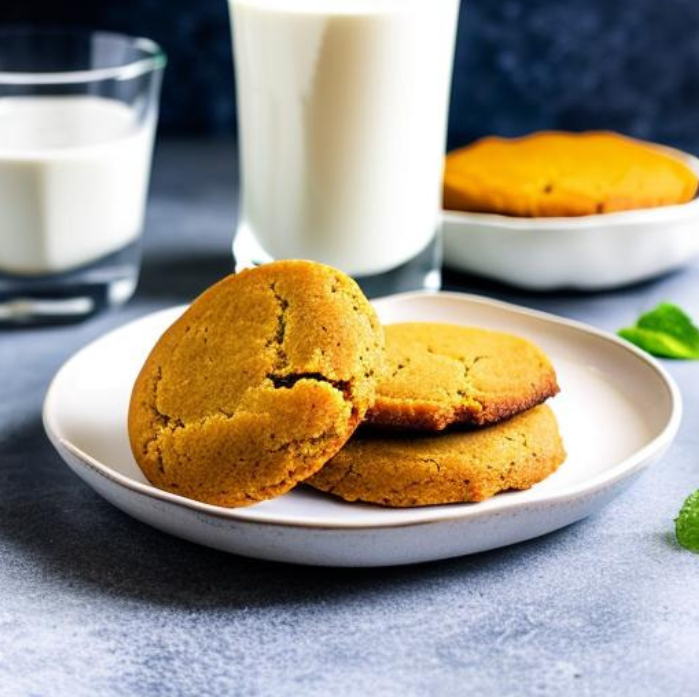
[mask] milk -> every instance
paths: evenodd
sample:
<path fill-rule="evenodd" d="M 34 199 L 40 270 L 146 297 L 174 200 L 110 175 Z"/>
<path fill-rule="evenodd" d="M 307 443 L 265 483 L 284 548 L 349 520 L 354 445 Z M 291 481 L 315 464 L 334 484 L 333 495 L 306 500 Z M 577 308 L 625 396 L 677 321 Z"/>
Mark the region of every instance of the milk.
<path fill-rule="evenodd" d="M 42 97 L 0 97 L 0 272 L 23 275 L 40 275 L 68 271 L 121 249 L 137 239 L 142 230 L 149 175 L 153 135 L 153 123 L 138 124 L 134 109 L 118 101 L 90 96 Z"/>
<path fill-rule="evenodd" d="M 271 258 L 310 258 L 340 267 L 348 273 L 361 276 L 388 271 L 413 258 L 431 242 L 439 225 L 442 175 L 451 70 L 459 0 L 230 0 L 235 49 L 242 181 L 242 207 L 239 234 L 250 235 Z"/>

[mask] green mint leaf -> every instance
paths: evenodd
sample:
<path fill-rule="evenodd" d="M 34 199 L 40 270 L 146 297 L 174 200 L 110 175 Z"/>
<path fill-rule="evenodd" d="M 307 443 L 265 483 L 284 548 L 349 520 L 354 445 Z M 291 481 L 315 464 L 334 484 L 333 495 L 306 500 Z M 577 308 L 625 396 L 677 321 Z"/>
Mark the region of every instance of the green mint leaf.
<path fill-rule="evenodd" d="M 619 331 L 619 335 L 652 355 L 669 358 L 686 359 L 699 359 L 699 329 L 693 323 L 689 316 L 677 306 L 669 303 L 662 303 L 653 310 L 642 315 L 635 326 Z"/>
<path fill-rule="evenodd" d="M 699 553 L 699 489 L 686 499 L 675 521 L 675 527 L 677 540 L 681 546 L 695 553 Z"/>

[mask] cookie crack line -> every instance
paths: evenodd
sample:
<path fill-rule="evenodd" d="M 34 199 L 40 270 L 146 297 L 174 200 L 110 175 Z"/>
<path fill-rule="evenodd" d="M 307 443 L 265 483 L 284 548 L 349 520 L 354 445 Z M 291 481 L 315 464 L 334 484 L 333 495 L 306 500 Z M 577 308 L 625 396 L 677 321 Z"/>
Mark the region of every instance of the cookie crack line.
<path fill-rule="evenodd" d="M 482 411 L 486 408 L 482 400 L 473 393 L 471 372 L 477 363 L 490 357 L 486 355 L 478 355 L 469 361 L 466 357 L 460 356 L 438 351 L 431 346 L 427 346 L 427 353 L 447 359 L 461 366 L 463 372 L 461 386 L 457 387 L 456 392 L 457 396 L 466 402 L 470 402 L 478 409 Z M 451 410 L 454 417 L 463 406 L 463 405 L 457 405 Z"/>
<path fill-rule="evenodd" d="M 343 485 L 346 480 L 352 475 L 356 473 L 354 472 L 355 464 L 350 464 L 346 472 L 342 475 L 340 479 L 333 484 L 327 489 L 327 493 L 333 494 L 339 487 Z M 362 477 L 361 473 L 357 472 L 357 476 L 361 479 Z"/>
<path fill-rule="evenodd" d="M 185 427 L 181 419 L 174 418 L 158 409 L 158 387 L 163 378 L 162 373 L 162 368 L 158 366 L 153 384 L 153 401 L 151 408 L 154 417 L 159 423 L 160 428 L 153 436 L 145 441 L 142 446 L 143 452 L 146 453 L 152 444 L 155 446 L 159 469 L 163 472 L 163 462 L 162 453 L 160 447 L 160 437 L 165 430 L 169 430 L 173 432 L 179 428 Z"/>
<path fill-rule="evenodd" d="M 457 394 L 464 399 L 470 399 L 482 408 L 484 406 L 480 400 L 472 394 L 468 393 L 472 391 L 472 377 L 470 374 L 475 365 L 481 360 L 487 358 L 487 356 L 477 356 L 469 362 L 465 357 L 456 357 L 453 359 L 462 365 L 463 373 L 463 387 L 457 391 Z"/>
<path fill-rule="evenodd" d="M 269 287 L 279 307 L 279 313 L 277 319 L 277 328 L 273 339 L 268 342 L 269 347 L 275 343 L 277 354 L 277 367 L 280 369 L 286 366 L 288 359 L 284 347 L 284 343 L 286 335 L 286 313 L 289 307 L 289 301 L 280 294 L 276 288 L 276 282 L 272 282 Z"/>
<path fill-rule="evenodd" d="M 343 394 L 343 398 L 347 401 L 351 401 L 352 385 L 352 380 L 335 380 L 331 379 L 319 372 L 300 372 L 281 375 L 273 373 L 268 373 L 267 377 L 272 383 L 275 389 L 291 389 L 302 380 L 307 380 L 324 383 L 328 384 Z"/>

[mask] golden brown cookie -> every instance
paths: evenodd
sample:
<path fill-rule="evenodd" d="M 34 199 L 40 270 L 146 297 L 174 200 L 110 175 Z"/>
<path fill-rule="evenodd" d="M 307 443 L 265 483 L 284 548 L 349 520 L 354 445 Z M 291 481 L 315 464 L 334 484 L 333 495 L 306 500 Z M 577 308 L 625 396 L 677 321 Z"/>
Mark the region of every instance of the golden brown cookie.
<path fill-rule="evenodd" d="M 378 434 L 364 429 L 353 437 L 343 449 L 316 474 L 306 482 L 315 488 L 350 501 L 362 501 L 392 507 L 404 507 L 482 501 L 501 491 L 529 488 L 555 471 L 566 457 L 554 414 L 548 406 L 541 405 L 494 426 L 470 431 L 454 431 L 437 435 L 396 434 Z"/>
<path fill-rule="evenodd" d="M 379 384 L 375 403 L 368 412 L 367 419 L 373 425 L 424 430 L 441 430 L 454 423 L 483 425 L 497 422 L 539 404 L 559 391 L 555 372 L 550 362 L 540 349 L 525 339 L 504 333 L 475 328 L 433 323 L 406 323 L 385 326 L 387 370 Z"/>
<path fill-rule="evenodd" d="M 519 138 L 511 139 L 492 137 L 482 139 L 470 146 L 453 152 L 447 155 L 444 184 L 444 207 L 451 210 L 488 212 L 521 217 L 578 216 L 683 203 L 692 199 L 697 193 L 697 175 L 683 162 L 652 144 L 608 132 L 567 133 L 563 132 L 542 132 Z"/>
<path fill-rule="evenodd" d="M 383 362 L 383 333 L 373 310 L 354 281 L 335 269 L 306 261 L 282 261 L 229 276 L 202 294 L 159 340 L 142 369 L 132 392 L 128 421 L 132 452 L 149 481 L 160 488 L 208 503 L 226 506 L 245 506 L 282 494 L 318 470 L 350 437 L 374 398 L 376 378 Z"/>

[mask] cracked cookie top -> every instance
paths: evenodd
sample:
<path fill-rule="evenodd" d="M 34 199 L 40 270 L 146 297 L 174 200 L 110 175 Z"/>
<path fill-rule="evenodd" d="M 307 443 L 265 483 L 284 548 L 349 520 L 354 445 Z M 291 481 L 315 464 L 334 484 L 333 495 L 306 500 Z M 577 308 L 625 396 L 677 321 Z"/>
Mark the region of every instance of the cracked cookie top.
<path fill-rule="evenodd" d="M 481 501 L 505 490 L 529 488 L 555 471 L 566 457 L 554 414 L 548 406 L 541 405 L 494 426 L 470 431 L 452 431 L 437 435 L 408 433 L 380 434 L 362 429 L 324 468 L 306 482 L 315 488 L 350 501 L 362 501 L 392 507 L 405 507 Z"/>
<path fill-rule="evenodd" d="M 384 357 L 383 332 L 372 308 L 353 280 L 331 267 L 304 261 L 280 261 L 227 277 L 202 294 L 162 336 L 144 364 L 133 389 L 128 421 L 132 452 L 147 478 L 157 487 L 195 499 L 222 506 L 245 506 L 282 494 L 315 472 L 340 449 L 361 421 L 373 400 Z"/>
<path fill-rule="evenodd" d="M 407 323 L 386 326 L 387 372 L 379 384 L 376 400 L 367 417 L 369 422 L 378 426 L 409 428 L 421 430 L 441 430 L 454 423 L 483 425 L 497 422 L 537 405 L 558 392 L 556 374 L 549 360 L 540 349 L 525 339 L 504 333 L 474 328 L 432 323 Z"/>

